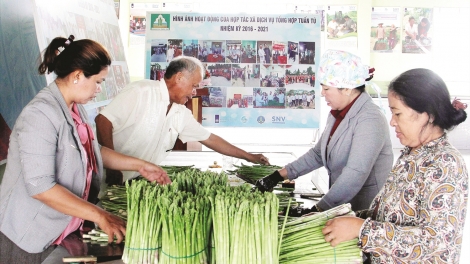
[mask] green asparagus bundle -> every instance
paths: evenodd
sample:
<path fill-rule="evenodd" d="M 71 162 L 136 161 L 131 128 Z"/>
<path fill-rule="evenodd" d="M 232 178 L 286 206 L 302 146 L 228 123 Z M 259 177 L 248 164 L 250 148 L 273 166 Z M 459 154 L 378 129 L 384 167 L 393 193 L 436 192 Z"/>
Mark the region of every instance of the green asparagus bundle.
<path fill-rule="evenodd" d="M 108 236 L 104 231 L 97 229 L 93 229 L 86 234 L 82 234 L 83 242 L 87 242 L 93 244 L 108 245 Z"/>
<path fill-rule="evenodd" d="M 114 185 L 107 187 L 106 192 L 101 199 L 101 203 L 103 208 L 107 211 L 122 218 L 123 220 L 127 221 L 127 200 L 126 185 Z M 170 176 L 170 178 L 174 178 L 173 174 L 186 171 L 197 172 L 201 173 L 199 169 L 193 168 L 194 165 L 190 165 L 186 166 L 161 166 Z M 146 181 L 146 179 L 140 176 L 135 179 L 140 180 Z"/>
<path fill-rule="evenodd" d="M 243 163 L 240 165 L 233 165 L 237 168 L 234 170 L 227 170 L 227 173 L 231 175 L 235 175 L 245 181 L 249 183 L 254 184 L 257 180 L 262 178 L 272 173 L 277 170 L 281 169 L 282 167 L 274 165 L 266 165 L 258 164 L 250 166 L 248 165 L 244 165 Z"/>
<path fill-rule="evenodd" d="M 215 247 L 212 257 L 213 263 L 265 263 L 269 264 L 274 263 L 278 263 L 278 201 L 277 196 L 271 193 L 252 192 L 248 185 L 242 185 L 233 187 L 220 187 L 217 191 L 215 198 L 211 197 L 213 224 L 213 243 Z"/>
<path fill-rule="evenodd" d="M 120 185 L 114 185 L 108 187 L 106 192 L 101 199 L 102 208 L 109 212 L 120 217 L 127 222 L 127 199 L 126 186 Z"/>
<path fill-rule="evenodd" d="M 165 166 L 159 166 L 163 169 L 170 175 L 171 174 L 185 171 L 186 170 L 192 169 L 193 170 L 199 170 L 195 168 L 194 169 L 194 165 L 180 166 L 169 165 Z"/>
<path fill-rule="evenodd" d="M 126 183 L 128 214 L 126 245 L 122 260 L 127 263 L 208 263 L 209 259 L 210 235 L 212 224 L 210 197 L 215 197 L 215 190 L 220 187 L 227 187 L 227 178 L 224 173 L 204 172 L 194 169 L 188 169 L 181 172 L 176 172 L 170 175 L 173 182 L 171 185 L 157 185 L 144 180 L 135 180 Z"/>
<path fill-rule="evenodd" d="M 279 226 L 280 248 L 279 263 L 283 264 L 300 263 L 362 263 L 362 252 L 357 246 L 357 239 L 344 242 L 335 247 L 326 242 L 321 231 L 328 220 L 337 216 L 348 215 L 354 215 L 349 204 L 345 204 L 326 211 L 308 216 L 298 217 L 282 217 L 284 222 Z"/>
<path fill-rule="evenodd" d="M 128 218 L 126 230 L 126 243 L 122 258 L 125 263 L 158 263 L 158 251 L 161 246 L 161 216 L 159 212 L 158 204 L 155 202 L 160 195 L 158 188 L 159 186 L 147 181 L 135 180 L 132 183 L 126 182 L 127 196 Z"/>
<path fill-rule="evenodd" d="M 300 206 L 298 205 L 303 204 L 303 202 L 292 199 L 291 192 L 289 189 L 288 191 L 284 191 L 274 192 L 274 194 L 278 197 L 279 203 L 279 212 L 285 212 L 288 206 L 293 207 Z"/>
<path fill-rule="evenodd" d="M 172 186 L 165 186 L 165 191 L 157 200 L 161 214 L 162 224 L 162 234 L 161 251 L 159 263 L 164 264 L 171 264 L 182 263 L 191 264 L 208 263 L 209 241 L 212 222 L 211 215 L 211 207 L 209 197 L 211 192 L 210 188 L 204 190 L 208 192 L 206 196 L 203 190 L 199 190 L 196 194 L 189 192 L 171 190 L 179 183 L 173 183 Z"/>

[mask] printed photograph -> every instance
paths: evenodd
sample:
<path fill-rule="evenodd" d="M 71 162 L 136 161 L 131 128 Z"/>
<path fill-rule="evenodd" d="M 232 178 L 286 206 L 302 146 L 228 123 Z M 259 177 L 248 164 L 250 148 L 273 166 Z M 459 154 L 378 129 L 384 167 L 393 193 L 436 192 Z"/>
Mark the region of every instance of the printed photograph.
<path fill-rule="evenodd" d="M 279 87 L 273 88 L 264 88 L 253 88 L 254 108 L 285 108 L 285 98 L 286 88 Z"/>
<path fill-rule="evenodd" d="M 150 79 L 158 81 L 159 80 L 163 80 L 166 69 L 167 68 L 169 63 L 164 62 L 162 63 L 150 63 Z"/>
<path fill-rule="evenodd" d="M 272 62 L 272 41 L 257 41 L 257 46 L 258 52 L 257 50 L 258 59 L 258 63 L 263 64 L 271 64 Z"/>
<path fill-rule="evenodd" d="M 227 89 L 227 107 L 230 108 L 253 108 L 253 92 L 252 88 L 244 87 L 232 87 Z"/>
<path fill-rule="evenodd" d="M 357 10 L 352 10 L 351 6 L 328 6 L 326 11 L 327 33 L 327 39 L 339 39 L 351 36 L 357 36 Z"/>
<path fill-rule="evenodd" d="M 298 54 L 298 47 L 299 43 L 298 42 L 288 41 L 288 60 L 287 64 L 297 64 L 299 63 Z"/>
<path fill-rule="evenodd" d="M 260 86 L 263 87 L 284 87 L 285 85 L 285 66 L 283 65 L 260 65 L 260 72 L 261 76 L 260 81 Z"/>
<path fill-rule="evenodd" d="M 205 107 L 227 107 L 226 100 L 226 96 L 227 88 L 225 87 L 209 87 L 209 95 L 206 95 L 202 96 L 202 106 Z"/>
<path fill-rule="evenodd" d="M 225 53 L 226 59 L 226 63 L 240 63 L 241 59 L 241 40 L 227 40 L 226 42 L 226 46 L 227 48 Z"/>
<path fill-rule="evenodd" d="M 299 63 L 302 64 L 311 64 L 311 65 L 315 64 L 314 57 L 315 59 L 315 42 L 299 42 Z"/>
<path fill-rule="evenodd" d="M 174 58 L 178 57 L 178 56 L 182 55 L 182 39 L 168 39 L 167 61 L 168 62 L 169 62 Z"/>
<path fill-rule="evenodd" d="M 256 49 L 256 41 L 254 40 L 242 40 L 241 43 L 241 62 L 244 63 L 255 63 L 257 62 L 256 57 L 257 52 Z"/>
<path fill-rule="evenodd" d="M 371 50 L 374 52 L 393 52 L 397 45 L 400 38 L 400 19 L 399 15 L 400 7 L 373 7 L 371 17 Z"/>
<path fill-rule="evenodd" d="M 204 65 L 207 71 L 209 71 L 211 78 L 211 85 L 214 86 L 231 86 L 231 64 L 228 64 L 208 63 Z"/>
<path fill-rule="evenodd" d="M 151 62 L 166 62 L 167 60 L 167 55 L 168 40 L 164 39 L 155 39 L 151 40 Z"/>
<path fill-rule="evenodd" d="M 303 89 L 288 89 L 286 95 L 286 108 L 293 109 L 315 109 L 315 92 L 313 89 L 309 90 Z"/>
<path fill-rule="evenodd" d="M 273 41 L 272 52 L 273 50 L 273 64 L 287 64 L 288 50 L 288 43 L 286 42 L 277 41 Z"/>
<path fill-rule="evenodd" d="M 402 53 L 407 53 L 426 54 L 432 52 L 432 43 L 433 31 L 432 22 L 433 8 L 405 8 L 404 11 L 403 21 L 402 48 Z"/>
<path fill-rule="evenodd" d="M 203 62 L 213 62 L 224 63 L 226 62 L 225 58 L 225 54 L 226 44 L 225 40 L 200 40 L 199 43 L 199 49 L 198 55 L 199 59 Z"/>
<path fill-rule="evenodd" d="M 198 58 L 198 40 L 183 40 L 183 55 L 186 56 L 190 56 L 196 58 Z"/>

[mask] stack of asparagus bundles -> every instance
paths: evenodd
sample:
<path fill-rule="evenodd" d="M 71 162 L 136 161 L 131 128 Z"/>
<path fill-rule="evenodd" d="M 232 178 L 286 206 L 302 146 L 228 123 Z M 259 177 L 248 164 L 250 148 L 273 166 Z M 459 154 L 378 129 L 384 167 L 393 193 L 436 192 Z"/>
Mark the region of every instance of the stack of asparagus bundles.
<path fill-rule="evenodd" d="M 107 187 L 106 192 L 101 199 L 101 203 L 103 208 L 107 211 L 122 218 L 123 220 L 127 221 L 127 198 L 126 187 L 122 185 L 115 185 Z"/>
<path fill-rule="evenodd" d="M 127 221 L 127 200 L 126 185 L 113 185 L 109 186 L 101 199 L 101 203 L 103 208 L 107 211 L 122 218 L 123 220 Z M 170 177 L 174 177 L 174 174 L 188 170 L 200 170 L 191 165 L 184 166 L 160 166 L 167 172 Z M 139 176 L 137 179 L 146 181 L 143 177 Z"/>
<path fill-rule="evenodd" d="M 208 263 L 208 247 L 210 239 L 210 232 L 212 225 L 212 220 L 210 198 L 215 196 L 217 188 L 227 186 L 227 180 L 226 175 L 212 172 L 202 172 L 194 168 L 171 174 L 172 184 L 163 186 L 154 184 L 143 180 L 135 180 L 126 184 L 127 192 L 128 216 L 126 242 L 123 258 L 124 263 Z"/>
<path fill-rule="evenodd" d="M 211 197 L 213 221 L 213 245 L 215 246 L 212 261 L 211 263 L 254 263 L 265 264 L 278 263 L 278 208 L 279 206 L 277 196 L 271 193 L 262 193 L 258 191 L 253 192 L 250 186 L 246 185 L 241 186 L 220 188 L 217 192 L 216 198 Z"/>
<path fill-rule="evenodd" d="M 127 184 L 128 214 L 126 244 L 123 257 L 124 263 L 270 263 L 278 263 L 278 211 L 279 203 L 276 195 L 252 190 L 249 185 L 229 187 L 225 173 L 205 172 L 194 170 L 186 170 L 171 176 L 173 183 L 169 185 L 161 186 L 145 181 L 137 180 Z"/>
<path fill-rule="evenodd" d="M 325 241 L 322 230 L 328 220 L 338 216 L 349 215 L 354 216 L 350 204 L 344 204 L 326 211 L 307 216 L 290 218 L 286 217 L 282 218 L 284 223 L 279 226 L 280 238 L 280 248 L 279 263 L 284 264 L 289 264 L 294 263 L 298 264 L 305 263 L 362 263 L 362 252 L 357 246 L 357 239 L 344 242 L 334 247 Z"/>

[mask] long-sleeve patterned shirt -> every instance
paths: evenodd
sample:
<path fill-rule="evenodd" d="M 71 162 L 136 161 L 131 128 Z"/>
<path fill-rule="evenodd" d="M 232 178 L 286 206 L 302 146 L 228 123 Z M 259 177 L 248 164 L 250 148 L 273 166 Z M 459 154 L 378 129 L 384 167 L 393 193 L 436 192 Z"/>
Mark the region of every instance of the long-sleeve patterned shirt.
<path fill-rule="evenodd" d="M 409 148 L 405 148 L 393 168 L 385 185 L 376 197 L 370 207 L 369 214 L 360 231 L 360 243 L 363 251 L 371 254 L 372 263 L 459 263 L 459 259 L 466 213 L 468 194 L 468 172 L 462 155 L 448 141 L 445 135 L 413 151 Z"/>

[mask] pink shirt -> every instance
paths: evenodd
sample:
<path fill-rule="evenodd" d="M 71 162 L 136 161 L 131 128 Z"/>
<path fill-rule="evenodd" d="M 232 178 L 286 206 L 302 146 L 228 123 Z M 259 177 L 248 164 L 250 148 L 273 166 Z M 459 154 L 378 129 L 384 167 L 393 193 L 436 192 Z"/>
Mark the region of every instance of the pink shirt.
<path fill-rule="evenodd" d="M 80 138 L 80 140 L 86 152 L 87 156 L 86 186 L 82 198 L 86 201 L 88 198 L 92 176 L 93 171 L 97 172 L 96 164 L 96 160 L 94 155 L 93 148 L 91 141 L 94 140 L 94 135 L 90 127 L 85 123 L 83 123 L 78 111 L 76 104 L 74 104 L 71 113 Z M 66 237 L 71 233 L 78 229 L 83 224 L 83 219 L 72 217 L 72 219 L 60 236 L 56 240 L 53 244 L 59 245 L 63 240 Z"/>

